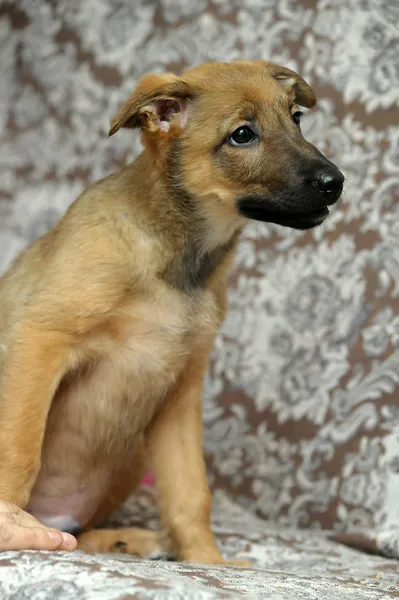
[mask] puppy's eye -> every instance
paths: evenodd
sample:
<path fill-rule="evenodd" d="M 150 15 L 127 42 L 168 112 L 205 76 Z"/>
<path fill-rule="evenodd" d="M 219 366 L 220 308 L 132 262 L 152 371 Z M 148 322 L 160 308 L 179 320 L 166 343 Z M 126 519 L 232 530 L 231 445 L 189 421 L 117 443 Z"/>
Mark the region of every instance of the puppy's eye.
<path fill-rule="evenodd" d="M 303 111 L 296 111 L 292 114 L 292 118 L 294 122 L 297 126 L 300 126 L 301 117 L 303 113 L 301 112 Z"/>
<path fill-rule="evenodd" d="M 229 142 L 234 146 L 247 145 L 254 141 L 257 137 L 256 133 L 251 130 L 249 126 L 239 126 L 229 137 Z"/>

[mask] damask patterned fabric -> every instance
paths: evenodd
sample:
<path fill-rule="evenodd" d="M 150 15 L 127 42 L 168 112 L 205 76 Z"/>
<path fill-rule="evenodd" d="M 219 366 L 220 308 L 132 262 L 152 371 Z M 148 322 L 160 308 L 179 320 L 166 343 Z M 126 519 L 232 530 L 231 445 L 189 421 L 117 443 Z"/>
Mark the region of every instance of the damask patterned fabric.
<path fill-rule="evenodd" d="M 4 271 L 18 252 L 53 225 L 86 184 L 110 173 L 140 150 L 137 135 L 127 131 L 107 139 L 109 120 L 144 72 L 182 69 L 205 61 L 250 58 L 270 59 L 300 72 L 313 86 L 318 97 L 318 106 L 303 117 L 303 133 L 340 167 L 347 177 L 345 196 L 326 224 L 313 232 L 301 233 L 256 223 L 248 225 L 239 248 L 230 291 L 230 311 L 216 343 L 207 382 L 204 410 L 207 460 L 212 488 L 226 492 L 245 508 L 280 527 L 309 528 L 286 546 L 297 548 L 298 570 L 287 578 L 309 576 L 307 540 L 326 540 L 321 534 L 310 534 L 309 529 L 330 529 L 347 543 L 399 558 L 399 282 L 399 6 L 398 0 L 127 0 L 16 0 L 0 4 L 0 138 L 0 272 Z M 15 573 L 20 569 L 22 588 L 29 570 L 68 564 L 69 573 L 102 572 L 105 578 L 130 577 L 132 571 L 168 579 L 169 570 L 190 579 L 199 598 L 231 597 L 206 595 L 197 587 L 210 577 L 229 595 L 240 578 L 234 571 L 198 571 L 185 566 L 98 563 L 86 557 L 47 557 L 31 554 L 1 556 L 0 565 Z M 351 569 L 361 565 L 364 580 L 375 566 L 385 576 L 388 562 L 365 557 L 326 541 L 326 550 Z M 266 558 L 258 564 L 273 570 L 281 533 L 269 533 L 269 525 L 256 521 L 263 534 L 255 551 Z M 286 581 L 281 562 L 274 568 L 281 574 L 262 573 L 258 581 Z M 316 598 L 306 582 L 291 597 Z M 375 597 L 389 597 L 389 584 L 379 590 Z M 258 575 L 247 575 L 244 579 L 250 587 Z M 263 556 L 263 543 L 274 550 Z M 366 598 L 360 589 L 350 597 Z M 244 539 L 233 535 L 228 544 Z"/>
<path fill-rule="evenodd" d="M 231 502 L 222 492 L 216 492 L 215 499 L 213 526 L 224 554 L 230 558 L 239 556 L 251 560 L 254 567 L 244 569 L 209 566 L 205 567 L 172 562 L 139 560 L 123 555 L 88 555 L 83 553 L 11 552 L 0 554 L 0 598 L 6 600 L 106 600 L 127 600 L 131 598 L 173 600 L 196 600 L 235 599 L 241 596 L 255 600 L 360 600 L 386 600 L 399 596 L 398 562 L 357 552 L 329 541 L 322 532 L 291 529 L 269 524 Z M 110 521 L 111 525 L 121 524 L 125 526 L 142 524 L 144 515 L 146 523 L 153 527 L 159 526 L 151 493 L 144 491 L 139 497 L 133 498 Z"/>

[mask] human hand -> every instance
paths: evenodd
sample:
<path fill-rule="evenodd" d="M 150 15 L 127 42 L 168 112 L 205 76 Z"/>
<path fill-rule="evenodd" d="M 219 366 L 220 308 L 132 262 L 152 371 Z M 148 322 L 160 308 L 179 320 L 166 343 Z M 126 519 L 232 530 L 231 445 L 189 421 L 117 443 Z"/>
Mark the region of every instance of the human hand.
<path fill-rule="evenodd" d="M 76 549 L 77 545 L 77 540 L 71 535 L 67 533 L 63 533 L 53 528 L 49 528 L 40 523 L 37 519 L 17 506 L 0 499 L 0 551 L 19 550 L 25 550 L 29 549 L 40 550 L 57 550 L 72 551 Z"/>

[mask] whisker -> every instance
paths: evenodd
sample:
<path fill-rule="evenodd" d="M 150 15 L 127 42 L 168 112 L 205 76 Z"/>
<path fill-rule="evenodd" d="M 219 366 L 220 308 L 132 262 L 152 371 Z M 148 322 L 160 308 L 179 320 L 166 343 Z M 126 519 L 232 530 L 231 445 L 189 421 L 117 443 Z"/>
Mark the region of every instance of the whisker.
<path fill-rule="evenodd" d="M 349 197 L 346 191 L 344 189 L 343 192 L 342 192 L 346 199 L 349 201 Z"/>
<path fill-rule="evenodd" d="M 346 177 L 345 178 L 345 183 L 349 183 L 351 185 L 359 185 L 360 181 L 359 180 L 357 181 L 353 179 Z"/>

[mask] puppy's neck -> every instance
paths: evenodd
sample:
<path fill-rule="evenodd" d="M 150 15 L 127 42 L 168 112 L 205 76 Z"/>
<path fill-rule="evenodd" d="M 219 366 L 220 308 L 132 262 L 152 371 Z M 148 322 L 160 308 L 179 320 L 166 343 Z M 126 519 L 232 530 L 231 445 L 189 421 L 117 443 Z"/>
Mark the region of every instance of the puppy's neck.
<path fill-rule="evenodd" d="M 167 163 L 161 171 L 145 150 L 136 161 L 135 166 L 140 171 L 140 199 L 146 203 L 145 209 L 148 216 L 149 226 L 161 239 L 169 258 L 161 275 L 170 285 L 186 293 L 197 292 L 204 288 L 211 277 L 223 264 L 228 262 L 228 256 L 232 255 L 242 228 L 240 220 L 221 214 L 214 199 L 205 204 L 201 198 L 197 198 L 186 189 L 180 172 L 179 151 L 177 145 L 168 156 Z"/>

